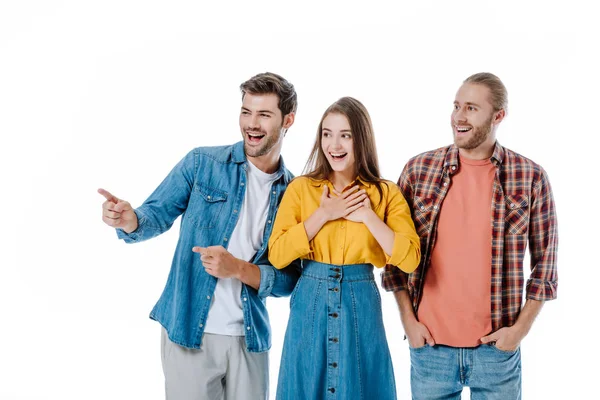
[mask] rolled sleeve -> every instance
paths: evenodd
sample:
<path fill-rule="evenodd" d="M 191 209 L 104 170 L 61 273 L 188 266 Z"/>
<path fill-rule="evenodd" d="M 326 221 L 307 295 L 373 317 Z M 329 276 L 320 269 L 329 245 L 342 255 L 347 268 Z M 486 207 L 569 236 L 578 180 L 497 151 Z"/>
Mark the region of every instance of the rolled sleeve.
<path fill-rule="evenodd" d="M 260 272 L 260 283 L 258 293 L 258 297 L 267 297 L 271 295 L 272 290 L 275 283 L 275 269 L 270 265 L 258 265 Z"/>
<path fill-rule="evenodd" d="M 558 236 L 557 221 L 554 202 L 551 187 L 546 173 L 542 170 L 539 180 L 534 188 L 530 214 L 529 241 L 531 273 L 526 285 L 526 295 L 528 299 L 541 300 L 551 300 L 557 297 L 558 276 L 557 271 L 557 258 Z"/>
<path fill-rule="evenodd" d="M 386 255 L 386 264 L 396 266 L 404 271 L 409 273 L 415 270 L 419 263 L 420 258 L 420 254 L 418 250 L 418 243 L 415 249 L 414 238 L 411 238 L 399 232 L 395 232 L 394 242 L 392 255 Z"/>
<path fill-rule="evenodd" d="M 386 264 L 390 264 L 396 266 L 405 272 L 409 273 L 414 271 L 419 265 L 421 255 L 420 250 L 420 241 L 415 229 L 408 204 L 397 186 L 391 184 L 389 190 L 390 190 L 388 208 L 386 215 L 386 223 L 395 233 L 392 255 L 386 255 Z"/>
<path fill-rule="evenodd" d="M 269 296 L 278 297 L 282 297 L 290 295 L 294 288 L 299 278 L 300 274 L 297 263 L 293 263 L 288 266 L 280 270 L 276 269 L 271 265 L 258 265 L 261 275 L 260 285 L 258 292 L 258 296 L 264 298 Z"/>
<path fill-rule="evenodd" d="M 393 292 L 403 290 L 407 290 L 408 286 L 408 275 L 400 270 L 397 266 L 391 265 L 386 265 L 381 275 L 382 279 L 382 285 L 383 289 L 389 292 Z"/>
<path fill-rule="evenodd" d="M 116 231 L 118 239 L 122 239 L 126 243 L 136 243 L 145 240 L 146 223 L 147 219 L 141 211 L 135 209 L 134 211 L 137 217 L 138 221 L 138 225 L 135 231 L 128 233 L 119 228 Z"/>
<path fill-rule="evenodd" d="M 545 301 L 552 300 L 557 298 L 557 282 L 554 282 L 537 279 L 527 279 L 526 290 L 526 298 L 533 300 Z"/>

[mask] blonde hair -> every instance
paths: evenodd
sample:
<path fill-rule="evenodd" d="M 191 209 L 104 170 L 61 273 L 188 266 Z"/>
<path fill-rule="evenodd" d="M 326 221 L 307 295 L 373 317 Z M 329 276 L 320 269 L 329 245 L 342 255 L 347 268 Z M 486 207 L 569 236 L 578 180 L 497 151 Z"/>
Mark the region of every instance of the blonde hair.
<path fill-rule="evenodd" d="M 500 79 L 494 74 L 486 72 L 476 73 L 465 79 L 463 83 L 480 84 L 485 86 L 490 90 L 491 96 L 491 103 L 495 111 L 499 111 L 503 109 L 508 113 L 508 102 L 507 89 Z"/>

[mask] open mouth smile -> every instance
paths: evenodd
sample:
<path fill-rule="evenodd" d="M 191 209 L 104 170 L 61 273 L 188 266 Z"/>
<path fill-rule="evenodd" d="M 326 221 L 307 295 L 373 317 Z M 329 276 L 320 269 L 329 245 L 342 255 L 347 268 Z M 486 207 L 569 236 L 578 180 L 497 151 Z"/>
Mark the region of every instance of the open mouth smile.
<path fill-rule="evenodd" d="M 260 141 L 267 135 L 258 132 L 254 132 L 250 133 L 251 132 L 246 132 L 247 137 L 249 142 L 255 144 L 260 143 Z"/>
<path fill-rule="evenodd" d="M 471 126 L 459 126 L 455 125 L 454 127 L 456 132 L 460 135 L 465 134 L 473 129 L 472 128 Z"/>
<path fill-rule="evenodd" d="M 329 152 L 330 157 L 335 161 L 340 161 L 344 160 L 348 153 L 339 153 Z"/>

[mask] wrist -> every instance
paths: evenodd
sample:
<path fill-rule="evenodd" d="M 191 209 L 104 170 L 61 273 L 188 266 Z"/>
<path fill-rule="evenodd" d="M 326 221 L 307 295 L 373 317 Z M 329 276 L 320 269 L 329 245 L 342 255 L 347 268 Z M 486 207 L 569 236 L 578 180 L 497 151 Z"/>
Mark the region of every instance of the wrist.
<path fill-rule="evenodd" d="M 243 261 L 234 257 L 233 258 L 233 265 L 234 265 L 232 277 L 241 281 L 243 281 L 243 278 L 245 274 L 246 268 L 246 267 Z"/>
<path fill-rule="evenodd" d="M 369 227 L 373 226 L 375 222 L 376 223 L 380 221 L 379 217 L 377 215 L 373 210 L 373 209 L 370 208 L 366 210 L 366 214 L 363 223 Z"/>
<path fill-rule="evenodd" d="M 400 311 L 401 317 L 401 322 L 405 325 L 412 325 L 418 323 L 418 321 L 412 307 L 412 305 L 407 306 L 409 307 L 401 307 Z"/>
<path fill-rule="evenodd" d="M 138 225 L 137 221 L 134 221 L 122 228 L 123 232 L 124 231 L 128 234 L 130 234 L 136 230 L 137 230 L 138 226 Z"/>
<path fill-rule="evenodd" d="M 323 224 L 324 224 L 330 220 L 330 216 L 329 215 L 324 208 L 320 207 L 316 210 L 316 212 L 315 213 L 318 221 Z"/>
<path fill-rule="evenodd" d="M 517 321 L 514 325 L 510 327 L 510 328 L 519 339 L 523 339 L 527 334 L 529 332 L 530 326 L 525 325 L 527 324 L 520 323 Z"/>
<path fill-rule="evenodd" d="M 418 323 L 418 321 L 415 316 L 413 312 L 404 312 L 406 313 L 402 313 L 401 320 L 401 321 L 404 326 L 411 326 L 417 323 Z"/>

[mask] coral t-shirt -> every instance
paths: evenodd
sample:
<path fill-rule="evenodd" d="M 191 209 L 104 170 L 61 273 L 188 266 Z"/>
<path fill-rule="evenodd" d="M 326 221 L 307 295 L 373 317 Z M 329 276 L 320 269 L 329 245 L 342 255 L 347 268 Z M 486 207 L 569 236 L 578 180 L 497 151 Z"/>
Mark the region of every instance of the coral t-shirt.
<path fill-rule="evenodd" d="M 494 177 L 496 169 L 489 159 L 483 160 L 470 160 L 460 156 L 460 167 L 458 172 L 452 176 L 452 182 L 439 214 L 436 243 L 431 256 L 431 261 L 425 277 L 422 297 L 418 312 L 418 318 L 428 328 L 436 343 L 456 347 L 475 347 L 482 343 L 478 340 L 491 332 L 491 307 L 492 195 Z"/>

